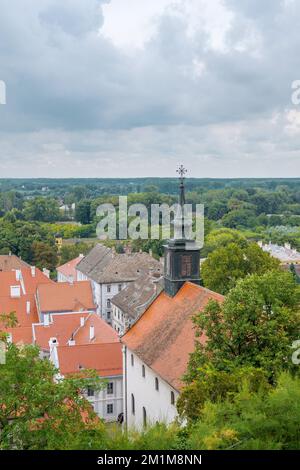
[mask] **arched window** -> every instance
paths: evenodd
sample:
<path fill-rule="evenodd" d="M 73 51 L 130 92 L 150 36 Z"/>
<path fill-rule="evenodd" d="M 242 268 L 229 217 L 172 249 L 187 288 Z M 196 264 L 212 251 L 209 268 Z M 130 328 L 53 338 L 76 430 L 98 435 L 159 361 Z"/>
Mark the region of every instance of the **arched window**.
<path fill-rule="evenodd" d="M 173 391 L 171 391 L 171 405 L 174 405 L 175 403 L 175 395 Z"/>
<path fill-rule="evenodd" d="M 158 392 L 159 390 L 159 382 L 157 376 L 155 379 L 155 388 Z"/>
<path fill-rule="evenodd" d="M 146 366 L 142 365 L 142 377 L 146 378 L 145 377 L 145 367 Z"/>
<path fill-rule="evenodd" d="M 134 357 L 132 353 L 131 356 L 131 365 L 134 366 Z"/>
<path fill-rule="evenodd" d="M 147 425 L 147 415 L 145 407 L 143 407 L 143 426 L 146 427 Z"/>
<path fill-rule="evenodd" d="M 133 394 L 131 394 L 131 410 L 133 415 L 135 415 L 135 398 Z"/>

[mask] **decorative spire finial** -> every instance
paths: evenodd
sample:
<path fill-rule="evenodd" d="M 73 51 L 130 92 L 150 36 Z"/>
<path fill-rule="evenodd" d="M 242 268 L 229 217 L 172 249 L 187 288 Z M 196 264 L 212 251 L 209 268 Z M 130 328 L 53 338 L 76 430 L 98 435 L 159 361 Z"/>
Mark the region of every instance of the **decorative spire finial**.
<path fill-rule="evenodd" d="M 187 171 L 182 164 L 181 164 L 179 168 L 176 171 L 179 175 L 182 182 L 183 182 L 183 180 Z"/>
<path fill-rule="evenodd" d="M 179 191 L 180 189 L 179 196 L 179 204 L 183 207 L 185 203 L 185 190 L 184 183 L 185 175 L 187 172 L 187 168 L 186 170 L 182 164 L 181 164 L 179 168 L 175 171 L 179 174 L 180 184 Z"/>

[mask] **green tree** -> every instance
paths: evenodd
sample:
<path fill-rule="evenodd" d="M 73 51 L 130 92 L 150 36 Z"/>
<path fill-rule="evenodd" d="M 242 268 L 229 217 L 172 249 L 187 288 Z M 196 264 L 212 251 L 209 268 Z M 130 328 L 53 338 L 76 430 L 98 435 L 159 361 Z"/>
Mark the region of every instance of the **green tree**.
<path fill-rule="evenodd" d="M 278 271 L 273 271 L 260 276 L 253 275 L 239 281 L 236 287 L 229 292 L 222 305 L 215 301 L 210 301 L 202 313 L 197 315 L 194 320 L 197 336 L 201 336 L 204 331 L 207 338 L 205 346 L 197 340 L 195 352 L 191 355 L 187 380 L 192 381 L 198 374 L 197 369 L 209 363 L 218 370 L 230 371 L 242 367 L 252 367 L 259 368 L 267 372 L 270 381 L 274 380 L 279 371 L 296 369 L 291 360 L 291 345 L 293 341 L 299 339 L 300 323 L 300 313 L 299 309 L 300 295 L 300 289 L 290 273 Z"/>
<path fill-rule="evenodd" d="M 89 404 L 80 391 L 89 386 L 98 389 L 102 386 L 95 373 L 91 371 L 85 371 L 85 376 L 75 376 L 67 378 L 58 382 L 54 380 L 57 372 L 49 360 L 40 359 L 38 347 L 30 346 L 18 347 L 13 344 L 7 345 L 6 362 L 0 366 L 0 449 L 18 449 L 23 450 L 30 449 L 34 450 L 41 449 L 61 449 L 70 448 L 71 444 L 77 439 L 79 434 L 92 429 L 98 433 L 103 433 L 103 425 L 96 417 Z"/>
<path fill-rule="evenodd" d="M 253 243 L 244 245 L 241 238 L 241 244 L 230 243 L 217 249 L 209 254 L 207 258 L 204 262 L 201 269 L 201 275 L 205 286 L 210 289 L 225 295 L 229 290 L 235 286 L 238 280 L 245 277 L 250 274 L 262 274 L 268 271 L 279 268 L 279 261 L 272 257 L 267 253 L 263 252 L 257 244 Z M 226 235 L 225 240 L 228 239 Z"/>
<path fill-rule="evenodd" d="M 90 224 L 91 220 L 91 201 L 87 200 L 82 200 L 76 204 L 75 215 L 75 220 L 85 225 Z"/>
<path fill-rule="evenodd" d="M 267 392 L 262 389 L 254 394 L 247 382 L 242 386 L 239 392 L 233 396 L 215 403 L 207 402 L 201 411 L 201 418 L 191 425 L 178 432 L 178 436 L 182 436 L 181 445 L 186 449 L 225 450 L 293 450 L 300 449 L 300 432 L 299 428 L 300 412 L 299 402 L 300 398 L 300 379 L 285 373 L 279 377 L 277 386 Z"/>
<path fill-rule="evenodd" d="M 71 245 L 63 245 L 60 252 L 60 264 L 64 264 L 73 259 L 78 257 L 81 254 L 86 255 L 91 249 L 93 245 L 87 244 L 82 242 L 78 242 Z"/>
<path fill-rule="evenodd" d="M 30 200 L 26 201 L 24 211 L 25 218 L 30 221 L 53 222 L 59 220 L 60 214 L 58 202 L 54 199 L 50 198 L 45 198 L 40 196 Z"/>
<path fill-rule="evenodd" d="M 45 268 L 53 272 L 58 263 L 57 248 L 46 243 L 40 241 L 36 241 L 32 243 L 33 259 L 33 264 L 40 269 Z"/>
<path fill-rule="evenodd" d="M 247 228 L 251 228 L 255 227 L 256 221 L 255 212 L 250 209 L 240 208 L 242 209 L 237 209 L 227 213 L 222 217 L 222 222 L 225 227 L 232 228 L 236 229 L 245 227 Z"/>
<path fill-rule="evenodd" d="M 229 370 L 219 370 L 212 364 L 207 362 L 205 366 L 197 368 L 197 373 L 192 381 L 190 379 L 188 384 L 183 389 L 177 401 L 177 409 L 181 418 L 189 419 L 187 421 L 197 421 L 201 416 L 205 405 L 208 401 L 215 403 L 232 397 L 242 389 L 246 382 L 251 392 L 257 392 L 261 390 L 267 391 L 270 387 L 267 380 L 267 375 L 263 370 L 250 366 L 244 366 L 237 369 Z"/>
<path fill-rule="evenodd" d="M 221 247 L 226 246 L 231 243 L 235 243 L 243 248 L 247 246 L 247 240 L 243 234 L 243 233 L 237 230 L 222 227 L 222 228 L 211 230 L 208 234 L 205 230 L 206 237 L 205 238 L 205 243 L 203 248 L 201 251 L 201 256 L 204 257 L 209 253 Z"/>
<path fill-rule="evenodd" d="M 248 391 L 252 393 L 266 392 L 278 382 L 278 377 L 282 371 L 297 373 L 298 369 L 293 363 L 291 344 L 299 338 L 300 324 L 299 302 L 300 298 L 300 288 L 296 283 L 291 274 L 284 272 L 270 272 L 261 276 L 253 275 L 238 282 L 237 286 L 229 293 L 222 304 L 211 300 L 204 310 L 194 317 L 196 338 L 206 336 L 205 343 L 196 340 L 194 353 L 190 357 L 188 369 L 184 379 L 186 383 L 177 403 L 178 410 L 181 416 L 193 422 L 201 419 L 206 402 L 217 403 L 224 400 L 233 401 L 235 396 L 239 393 L 247 382 Z"/>

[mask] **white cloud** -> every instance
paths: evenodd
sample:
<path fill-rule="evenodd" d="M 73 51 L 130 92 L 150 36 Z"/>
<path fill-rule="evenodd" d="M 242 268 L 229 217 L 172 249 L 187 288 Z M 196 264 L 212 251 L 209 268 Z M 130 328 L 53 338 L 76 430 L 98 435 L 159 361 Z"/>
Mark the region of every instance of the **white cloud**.
<path fill-rule="evenodd" d="M 0 176 L 115 176 L 170 175 L 177 162 L 184 161 L 197 176 L 293 176 L 299 171 L 299 159 L 295 158 L 299 142 L 298 107 L 285 111 L 291 104 L 291 84 L 299 75 L 300 67 L 298 21 L 300 5 L 296 2 L 245 0 L 127 0 L 67 0 L 63 2 L 56 0 L 0 0 L 2 7 L 0 21 L 0 51 L 1 77 L 7 84 L 10 93 L 7 105 L 0 107 Z M 285 163 L 284 171 L 279 163 L 283 158 Z"/>

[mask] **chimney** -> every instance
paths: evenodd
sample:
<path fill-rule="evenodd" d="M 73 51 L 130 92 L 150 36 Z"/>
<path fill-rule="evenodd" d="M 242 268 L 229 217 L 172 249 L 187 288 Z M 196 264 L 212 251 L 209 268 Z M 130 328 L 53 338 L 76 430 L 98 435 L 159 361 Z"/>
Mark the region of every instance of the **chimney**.
<path fill-rule="evenodd" d="M 31 266 L 31 276 L 34 278 L 36 274 L 36 270 L 35 266 Z"/>
<path fill-rule="evenodd" d="M 84 258 L 84 255 L 83 254 L 79 254 L 79 255 L 80 258 Z"/>
<path fill-rule="evenodd" d="M 50 360 L 54 365 L 58 370 L 59 368 L 59 360 L 57 348 L 59 345 L 57 338 L 53 337 L 51 337 L 49 341 L 50 359 Z"/>
<path fill-rule="evenodd" d="M 91 325 L 89 331 L 89 340 L 91 341 L 93 340 L 95 335 L 94 331 L 94 327 L 95 326 Z"/>
<path fill-rule="evenodd" d="M 50 271 L 48 269 L 44 268 L 43 269 L 43 274 L 48 278 L 50 278 Z"/>
<path fill-rule="evenodd" d="M 11 298 L 20 298 L 21 296 L 21 287 L 19 286 L 10 286 L 10 294 Z"/>
<path fill-rule="evenodd" d="M 49 341 L 49 343 L 50 351 L 53 347 L 57 347 L 59 345 L 57 339 L 58 338 L 52 337 L 51 337 Z"/>
<path fill-rule="evenodd" d="M 75 342 L 73 334 L 72 333 L 70 340 L 69 338 L 68 345 L 71 346 L 75 346 L 76 342 Z"/>
<path fill-rule="evenodd" d="M 26 312 L 29 316 L 30 312 L 30 308 L 31 306 L 30 301 L 26 301 Z"/>
<path fill-rule="evenodd" d="M 284 246 L 285 249 L 290 250 L 291 248 L 291 244 L 289 243 L 285 243 Z"/>
<path fill-rule="evenodd" d="M 80 317 L 80 326 L 83 327 L 85 323 L 85 318 L 84 317 Z"/>

